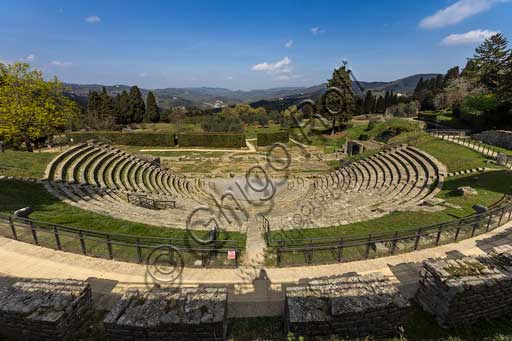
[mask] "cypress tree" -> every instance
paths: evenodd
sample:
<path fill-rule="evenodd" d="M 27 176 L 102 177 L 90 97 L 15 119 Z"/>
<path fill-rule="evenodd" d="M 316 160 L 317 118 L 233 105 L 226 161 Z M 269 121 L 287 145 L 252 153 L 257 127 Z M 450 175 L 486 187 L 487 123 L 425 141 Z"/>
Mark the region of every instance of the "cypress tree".
<path fill-rule="evenodd" d="M 143 121 L 145 113 L 145 104 L 142 97 L 140 90 L 137 86 L 133 86 L 130 90 L 129 97 L 128 113 L 129 123 L 140 123 Z"/>
<path fill-rule="evenodd" d="M 114 123 L 116 119 L 116 114 L 113 101 L 111 97 L 108 94 L 105 87 L 103 87 L 100 96 L 99 94 L 100 99 L 100 103 L 99 118 L 104 122 L 110 122 Z"/>
<path fill-rule="evenodd" d="M 116 99 L 115 104 L 117 108 L 118 120 L 118 124 L 126 124 L 130 123 L 128 118 L 129 104 L 129 96 L 128 94 L 124 89 L 123 92 L 116 97 Z"/>
<path fill-rule="evenodd" d="M 380 96 L 379 97 L 376 102 L 376 113 L 378 113 L 383 114 L 385 111 L 386 110 L 385 101 L 384 97 Z"/>
<path fill-rule="evenodd" d="M 370 90 L 366 92 L 366 94 L 364 102 L 364 108 L 363 110 L 364 114 L 369 114 L 373 112 L 374 112 L 375 106 L 375 98 L 372 93 L 371 90 Z"/>
<path fill-rule="evenodd" d="M 457 66 L 456 66 L 449 69 L 446 74 L 443 81 L 443 88 L 447 86 L 450 81 L 458 78 L 460 73 L 459 67 Z"/>
<path fill-rule="evenodd" d="M 160 111 L 157 105 L 155 96 L 154 96 L 153 92 L 150 91 L 147 96 L 146 105 L 146 112 L 144 118 L 144 122 L 151 122 L 156 123 L 160 121 Z"/>

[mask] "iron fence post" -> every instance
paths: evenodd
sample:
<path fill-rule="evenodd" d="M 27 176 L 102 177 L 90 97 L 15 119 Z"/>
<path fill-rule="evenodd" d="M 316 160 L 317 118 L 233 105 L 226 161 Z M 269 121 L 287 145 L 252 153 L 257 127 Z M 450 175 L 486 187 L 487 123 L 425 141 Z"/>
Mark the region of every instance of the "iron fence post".
<path fill-rule="evenodd" d="M 109 235 L 108 233 L 106 237 L 107 241 L 107 248 L 109 256 L 109 259 L 113 259 L 113 253 L 111 239 L 110 233 Z"/>
<path fill-rule="evenodd" d="M 371 234 L 369 234 L 369 236 L 366 249 L 365 258 L 368 259 L 369 257 L 371 245 Z"/>
<path fill-rule="evenodd" d="M 489 231 L 489 230 L 492 220 L 493 213 L 491 212 L 489 216 L 489 218 L 486 228 L 486 232 Z"/>
<path fill-rule="evenodd" d="M 53 226 L 53 227 L 55 239 L 56 241 L 57 248 L 60 252 L 62 250 L 60 238 L 59 231 L 56 225 Z"/>
<path fill-rule="evenodd" d="M 144 263 L 143 262 L 142 252 L 140 244 L 140 240 L 138 237 L 136 240 L 136 246 L 138 259 L 138 263 L 140 264 Z"/>
<path fill-rule="evenodd" d="M 391 255 L 393 255 L 395 253 L 398 240 L 398 235 L 399 235 L 398 231 L 396 231 L 393 239 L 391 251 Z"/>
<path fill-rule="evenodd" d="M 13 237 L 15 240 L 19 240 L 18 239 L 15 227 L 13 220 L 11 216 L 9 216 L 9 225 L 10 225 Z"/>
<path fill-rule="evenodd" d="M 31 231 L 35 245 L 39 245 L 38 239 L 35 226 L 33 223 L 33 222 L 30 221 L 29 223 L 31 230 Z"/>
<path fill-rule="evenodd" d="M 438 230 L 438 232 L 436 238 L 435 246 L 438 246 L 440 241 L 441 234 L 442 232 L 443 224 L 440 224 Z"/>
<path fill-rule="evenodd" d="M 503 215 L 504 217 L 505 208 L 504 206 L 501 210 L 501 212 L 499 220 L 497 227 L 498 225 L 498 227 L 501 226 Z"/>
<path fill-rule="evenodd" d="M 85 255 L 87 255 L 86 249 L 85 242 L 83 234 L 83 231 L 80 230 L 79 232 L 79 236 L 81 247 L 82 253 Z"/>
<path fill-rule="evenodd" d="M 418 248 L 421 235 L 421 228 L 419 228 L 416 232 L 416 236 L 415 241 L 414 250 L 415 252 Z"/>

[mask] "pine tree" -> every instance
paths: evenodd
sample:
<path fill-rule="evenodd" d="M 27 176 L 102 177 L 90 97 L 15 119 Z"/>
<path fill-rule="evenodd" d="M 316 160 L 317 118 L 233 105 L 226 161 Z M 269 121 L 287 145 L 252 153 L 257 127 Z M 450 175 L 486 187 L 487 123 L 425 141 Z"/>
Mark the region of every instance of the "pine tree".
<path fill-rule="evenodd" d="M 160 111 L 157 105 L 155 96 L 154 96 L 153 92 L 150 91 L 147 96 L 146 105 L 146 112 L 144 118 L 144 122 L 151 122 L 156 123 L 160 121 Z"/>
<path fill-rule="evenodd" d="M 506 38 L 500 33 L 498 33 L 485 40 L 480 46 L 476 48 L 474 57 L 470 60 L 475 64 L 475 70 L 478 81 L 492 92 L 495 92 L 500 87 L 500 83 L 503 72 L 506 68 L 511 52 L 507 48 L 508 43 Z"/>
<path fill-rule="evenodd" d="M 143 121 L 145 113 L 145 104 L 142 97 L 140 90 L 137 86 L 133 86 L 130 90 L 129 96 L 128 117 L 130 123 L 140 123 Z"/>
<path fill-rule="evenodd" d="M 319 109 L 320 113 L 326 116 L 330 116 L 332 119 L 332 130 L 333 134 L 336 121 L 340 122 L 346 122 L 350 120 L 355 109 L 355 101 L 352 86 L 352 82 L 348 71 L 344 65 L 339 68 L 334 70 L 332 77 L 327 83 L 327 88 L 336 87 L 341 91 L 341 95 L 337 93 L 333 92 L 323 95 L 320 101 Z M 331 111 L 341 111 L 335 115 L 326 110 L 326 107 L 331 108 Z"/>

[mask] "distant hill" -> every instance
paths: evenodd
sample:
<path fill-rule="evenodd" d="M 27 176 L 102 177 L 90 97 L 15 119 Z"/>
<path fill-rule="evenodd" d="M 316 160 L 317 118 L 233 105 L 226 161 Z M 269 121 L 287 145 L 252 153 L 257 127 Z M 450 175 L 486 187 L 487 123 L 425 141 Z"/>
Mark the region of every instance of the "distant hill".
<path fill-rule="evenodd" d="M 326 88 L 326 83 L 308 87 L 284 87 L 244 91 L 240 90 L 232 90 L 224 88 L 206 87 L 174 88 L 153 89 L 159 106 L 166 108 L 173 106 L 181 106 L 207 108 L 211 108 L 240 103 L 250 103 L 254 106 L 259 103 L 263 106 L 269 102 L 282 102 L 276 107 L 287 106 L 294 104 L 302 99 L 310 98 L 315 99 L 321 96 Z M 392 91 L 404 94 L 412 93 L 417 83 L 420 78 L 429 79 L 437 76 L 437 74 L 419 74 L 388 82 L 359 82 L 364 90 L 372 90 L 378 94 L 387 91 Z M 87 102 L 87 96 L 90 90 L 100 90 L 104 85 L 94 84 L 77 84 L 67 83 L 69 95 L 81 103 Z M 109 94 L 116 95 L 124 90 L 128 92 L 131 87 L 126 85 L 105 86 Z M 149 89 L 141 89 L 143 96 L 147 95 Z M 354 85 L 354 90 L 359 93 L 359 89 Z"/>

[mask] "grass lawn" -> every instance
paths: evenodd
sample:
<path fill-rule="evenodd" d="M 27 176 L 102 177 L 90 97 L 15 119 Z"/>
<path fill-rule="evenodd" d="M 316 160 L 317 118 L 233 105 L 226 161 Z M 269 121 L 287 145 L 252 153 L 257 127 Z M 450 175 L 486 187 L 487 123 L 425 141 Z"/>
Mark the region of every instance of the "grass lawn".
<path fill-rule="evenodd" d="M 182 151 L 178 148 L 174 148 L 166 146 L 159 147 L 151 146 L 152 147 L 144 146 L 133 146 L 119 145 L 115 145 L 114 147 L 128 152 L 134 154 L 145 155 L 149 155 L 157 157 L 168 157 L 187 156 L 210 157 L 218 157 L 223 156 L 226 152 L 218 151 Z M 143 149 L 169 149 L 169 151 L 162 151 L 164 152 L 156 151 L 140 151 Z"/>
<path fill-rule="evenodd" d="M 33 153 L 22 151 L 7 150 L 3 153 L 0 153 L 0 175 L 36 178 L 42 178 L 47 165 L 58 153 L 40 152 L 33 152 Z"/>
<path fill-rule="evenodd" d="M 512 324 L 509 316 L 504 316 L 503 318 L 486 321 L 482 321 L 466 327 L 461 327 L 454 329 L 444 329 L 438 326 L 435 320 L 430 314 L 425 312 L 418 305 L 413 304 L 410 313 L 403 326 L 403 333 L 400 337 L 392 340 L 432 340 L 447 341 L 478 340 L 499 341 L 512 340 Z M 284 321 L 282 317 L 260 317 L 262 318 L 230 319 L 228 325 L 228 340 L 238 341 L 247 340 L 285 340 L 296 341 L 300 340 L 300 335 L 286 335 L 284 325 Z M 332 341 L 342 341 L 339 339 L 331 338 Z M 367 340 L 374 340 L 371 337 Z"/>
<path fill-rule="evenodd" d="M 40 184 L 9 180 L 0 180 L 0 213 L 7 214 L 11 214 L 18 209 L 29 206 L 35 210 L 30 219 L 108 233 L 114 233 L 145 236 L 177 238 L 187 238 L 187 232 L 183 229 L 174 229 L 149 225 L 116 219 L 108 216 L 95 213 L 72 206 L 62 202 L 54 197 Z M 222 232 L 220 239 L 226 239 L 237 240 L 240 246 L 245 246 L 245 235 L 235 232 Z"/>
<path fill-rule="evenodd" d="M 483 167 L 490 167 L 485 161 L 490 159 L 481 154 L 468 148 L 461 146 L 457 144 L 439 139 L 431 136 L 423 132 L 411 132 L 409 133 L 405 133 L 391 139 L 388 143 L 397 144 L 405 143 L 419 148 L 430 154 L 447 166 L 448 171 L 452 172 L 474 168 Z"/>
<path fill-rule="evenodd" d="M 136 125 L 135 124 L 136 129 L 145 131 L 162 132 L 170 132 L 177 133 L 175 132 L 188 133 L 194 133 L 203 132 L 203 130 L 199 124 L 192 124 L 190 123 L 177 125 L 172 123 L 141 123 Z"/>
<path fill-rule="evenodd" d="M 306 238 L 339 237 L 357 234 L 364 234 L 425 226 L 449 221 L 469 215 L 474 212 L 471 207 L 475 204 L 481 204 L 488 206 L 500 200 L 504 194 L 512 193 L 512 171 L 500 170 L 474 175 L 455 177 L 450 178 L 446 181 L 442 190 L 437 197 L 445 200 L 450 203 L 461 207 L 459 208 L 447 208 L 439 212 L 415 212 L 407 211 L 395 212 L 376 219 L 333 227 L 302 229 L 287 231 L 280 231 L 278 226 L 271 226 L 273 238 L 299 239 Z M 477 190 L 479 195 L 462 197 L 452 195 L 453 190 L 462 186 L 470 186 Z"/>
<path fill-rule="evenodd" d="M 268 133 L 277 132 L 281 130 L 281 125 L 279 124 L 273 123 L 269 123 L 267 127 L 265 128 L 258 125 L 249 125 L 245 127 L 245 131 L 244 131 L 246 139 L 248 139 L 257 138 L 257 134 L 260 133 Z M 256 145 L 256 141 L 252 141 L 255 143 Z"/>

